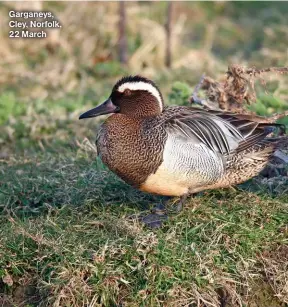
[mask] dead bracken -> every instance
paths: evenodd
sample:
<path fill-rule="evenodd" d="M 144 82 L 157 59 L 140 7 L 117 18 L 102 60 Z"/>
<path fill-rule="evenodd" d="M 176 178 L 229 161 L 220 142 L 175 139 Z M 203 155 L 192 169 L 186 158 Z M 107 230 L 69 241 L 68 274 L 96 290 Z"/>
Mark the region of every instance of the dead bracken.
<path fill-rule="evenodd" d="M 251 114 L 247 109 L 246 106 L 256 102 L 255 81 L 260 78 L 265 86 L 265 82 L 261 76 L 266 73 L 288 73 L 288 67 L 274 67 L 262 69 L 250 68 L 246 68 L 243 66 L 237 64 L 229 65 L 226 75 L 226 80 L 222 81 L 216 81 L 210 77 L 203 75 L 199 83 L 196 87 L 189 101 L 202 105 L 207 108 Z M 205 99 L 199 98 L 198 93 L 201 88 L 205 91 Z M 273 117 L 274 120 L 288 115 L 288 111 L 276 117 Z"/>

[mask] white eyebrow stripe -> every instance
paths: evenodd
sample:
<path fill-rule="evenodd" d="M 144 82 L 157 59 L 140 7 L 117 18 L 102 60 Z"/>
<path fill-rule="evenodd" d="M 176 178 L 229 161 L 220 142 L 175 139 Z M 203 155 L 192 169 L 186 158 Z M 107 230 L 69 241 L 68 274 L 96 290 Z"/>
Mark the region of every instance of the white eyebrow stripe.
<path fill-rule="evenodd" d="M 158 101 L 161 108 L 162 110 L 162 104 L 163 104 L 161 96 L 159 92 L 152 84 L 140 81 L 138 82 L 127 82 L 121 85 L 118 89 L 119 92 L 123 92 L 127 89 L 132 90 L 130 91 L 137 90 L 143 90 L 147 91 L 153 95 Z"/>

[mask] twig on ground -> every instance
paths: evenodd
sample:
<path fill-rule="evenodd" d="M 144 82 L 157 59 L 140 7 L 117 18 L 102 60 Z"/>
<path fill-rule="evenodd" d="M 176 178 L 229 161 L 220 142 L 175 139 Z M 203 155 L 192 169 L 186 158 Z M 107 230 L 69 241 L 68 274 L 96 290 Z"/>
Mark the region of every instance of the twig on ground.
<path fill-rule="evenodd" d="M 257 69 L 253 68 L 249 68 L 244 71 L 245 74 L 254 75 L 255 77 L 258 73 L 260 76 L 260 74 L 268 72 L 273 72 L 282 73 L 280 74 L 288 73 L 288 67 L 269 67 L 271 68 Z"/>
<path fill-rule="evenodd" d="M 273 116 L 269 116 L 267 119 L 270 121 L 268 122 L 275 122 L 275 121 L 283 118 L 287 116 L 288 116 L 288 111 L 285 111 L 280 114 L 276 114 L 278 113 L 271 115 Z"/>

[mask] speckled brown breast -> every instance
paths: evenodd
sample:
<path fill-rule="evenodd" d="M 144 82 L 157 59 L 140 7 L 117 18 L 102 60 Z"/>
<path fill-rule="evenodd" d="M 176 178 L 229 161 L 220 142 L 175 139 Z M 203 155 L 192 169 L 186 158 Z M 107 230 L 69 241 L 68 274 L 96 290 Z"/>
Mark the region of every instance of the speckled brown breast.
<path fill-rule="evenodd" d="M 144 123 L 141 119 L 138 120 L 130 118 L 122 114 L 115 114 L 108 118 L 105 123 L 101 126 L 96 144 L 98 152 L 103 162 L 114 172 L 127 183 L 135 187 L 139 188 L 145 181 L 149 175 L 155 173 L 162 162 L 164 145 L 167 137 L 164 129 L 159 128 L 152 131 L 146 131 Z"/>

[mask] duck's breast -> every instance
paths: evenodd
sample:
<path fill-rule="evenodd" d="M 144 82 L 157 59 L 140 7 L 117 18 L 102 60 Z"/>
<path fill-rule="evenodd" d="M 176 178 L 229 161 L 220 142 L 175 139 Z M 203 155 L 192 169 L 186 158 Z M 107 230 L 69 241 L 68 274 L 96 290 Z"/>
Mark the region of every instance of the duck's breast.
<path fill-rule="evenodd" d="M 143 132 L 143 128 L 140 122 L 136 122 L 123 116 L 117 114 L 107 120 L 102 126 L 99 132 L 97 142 L 97 149 L 101 159 L 110 169 L 126 182 L 138 188 L 144 183 L 149 175 L 156 172 L 162 162 L 163 153 L 165 141 L 165 134 L 163 130 L 147 131 Z"/>

